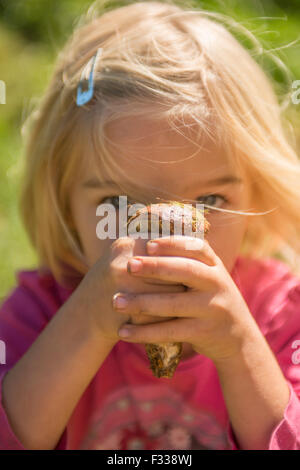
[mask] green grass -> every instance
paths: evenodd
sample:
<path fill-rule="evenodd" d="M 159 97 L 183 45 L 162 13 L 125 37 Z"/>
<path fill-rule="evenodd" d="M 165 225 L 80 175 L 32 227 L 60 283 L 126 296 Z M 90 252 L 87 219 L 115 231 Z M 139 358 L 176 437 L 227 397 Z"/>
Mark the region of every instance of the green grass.
<path fill-rule="evenodd" d="M 1 259 L 0 282 L 0 298 L 15 284 L 14 272 L 24 267 L 31 267 L 35 265 L 36 258 L 23 229 L 18 212 L 18 194 L 22 169 L 21 153 L 22 149 L 21 126 L 27 112 L 35 99 L 41 94 L 49 75 L 50 70 L 53 59 L 48 50 L 37 45 L 24 42 L 23 38 L 5 28 L 4 24 L 0 24 L 0 58 L 5 67 L 1 67 L 1 78 L 6 84 L 6 105 L 0 105 L 0 136 L 1 142 L 0 175 L 1 184 L 0 189 L 0 255 Z"/>
<path fill-rule="evenodd" d="M 34 0 L 18 0 L 10 1 L 0 0 L 0 79 L 6 82 L 6 105 L 0 105 L 0 140 L 1 144 L 0 167 L 0 253 L 1 260 L 0 279 L 0 298 L 6 296 L 8 292 L 15 284 L 15 272 L 20 269 L 32 268 L 37 264 L 36 256 L 27 238 L 18 213 L 18 196 L 22 171 L 22 149 L 21 126 L 35 102 L 42 94 L 50 77 L 57 52 L 68 36 L 77 17 L 92 2 L 85 0 L 45 0 L 41 3 Z M 243 2 L 235 0 L 206 0 L 193 2 L 198 5 L 231 15 L 253 31 L 263 43 L 266 49 L 277 48 L 300 38 L 300 12 L 295 1 L 290 2 L 289 10 L 282 9 L 285 2 L 268 0 L 262 2 L 251 0 Z M 300 40 L 297 44 L 281 51 L 278 55 L 290 69 L 295 79 L 300 79 Z M 290 118 L 297 123 L 296 128 L 300 130 L 300 104 L 289 111 Z M 271 65 L 266 64 L 270 73 L 280 84 L 284 85 L 283 79 Z M 253 19 L 268 16 L 280 17 L 282 19 Z M 55 1 L 58 9 L 48 8 L 50 3 L 52 8 Z"/>

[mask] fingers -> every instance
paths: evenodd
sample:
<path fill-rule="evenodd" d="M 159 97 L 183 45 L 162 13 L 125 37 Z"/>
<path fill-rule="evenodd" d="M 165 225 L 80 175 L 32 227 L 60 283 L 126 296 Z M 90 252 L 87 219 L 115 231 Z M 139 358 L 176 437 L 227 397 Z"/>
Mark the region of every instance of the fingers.
<path fill-rule="evenodd" d="M 176 319 L 174 320 L 170 320 L 166 322 L 154 323 L 147 325 L 135 325 L 125 324 L 120 328 L 119 333 L 120 338 L 133 343 L 149 343 L 178 342 L 190 342 L 195 335 L 195 319 Z"/>
<path fill-rule="evenodd" d="M 134 276 L 138 276 L 149 279 L 155 278 L 164 281 L 179 283 L 191 288 L 203 290 L 209 289 L 216 285 L 216 273 L 213 266 L 209 266 L 196 260 L 182 257 L 161 257 L 139 256 L 130 259 L 128 262 L 128 272 Z"/>
<path fill-rule="evenodd" d="M 206 240 L 202 240 L 201 238 L 175 235 L 168 237 L 163 237 L 151 240 L 146 244 L 148 254 L 152 256 L 181 256 L 198 260 L 212 266 L 217 264 L 218 258 L 217 256 Z"/>
<path fill-rule="evenodd" d="M 167 293 L 131 294 L 116 293 L 113 297 L 113 308 L 119 312 L 128 315 L 132 315 L 145 314 L 160 317 L 200 317 L 206 310 L 207 306 L 213 295 L 212 293 L 188 292 L 190 293 Z"/>
<path fill-rule="evenodd" d="M 117 238 L 111 245 L 110 248 L 113 255 L 115 257 L 121 254 L 127 254 L 132 255 L 133 248 L 135 243 L 135 239 L 128 237 L 119 237 L 121 238 Z"/>

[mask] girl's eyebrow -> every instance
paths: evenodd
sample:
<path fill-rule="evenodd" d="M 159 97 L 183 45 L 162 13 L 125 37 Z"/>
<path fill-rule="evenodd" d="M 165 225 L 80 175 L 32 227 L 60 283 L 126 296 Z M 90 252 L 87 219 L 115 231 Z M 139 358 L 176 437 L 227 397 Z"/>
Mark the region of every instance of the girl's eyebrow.
<path fill-rule="evenodd" d="M 84 188 L 102 188 L 110 186 L 117 186 L 115 182 L 114 181 L 106 180 L 100 180 L 97 178 L 92 178 L 90 179 L 85 181 L 82 185 Z"/>
<path fill-rule="evenodd" d="M 195 184 L 191 185 L 184 189 L 189 189 L 192 187 L 191 186 L 195 187 L 196 186 L 203 187 L 219 185 L 240 184 L 243 182 L 242 179 L 236 176 L 232 175 L 225 175 L 223 176 L 215 179 L 202 182 L 196 182 Z"/>
<path fill-rule="evenodd" d="M 208 185 L 221 184 L 238 184 L 242 182 L 242 179 L 236 176 L 232 175 L 225 175 L 225 176 L 212 180 L 205 182 L 204 184 Z"/>

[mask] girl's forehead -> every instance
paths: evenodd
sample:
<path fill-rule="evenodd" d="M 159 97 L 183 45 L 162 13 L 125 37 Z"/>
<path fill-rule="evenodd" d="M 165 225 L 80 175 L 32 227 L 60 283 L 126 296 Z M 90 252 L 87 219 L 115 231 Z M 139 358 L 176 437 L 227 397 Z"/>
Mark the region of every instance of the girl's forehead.
<path fill-rule="evenodd" d="M 166 148 L 171 146 L 184 147 L 189 143 L 199 140 L 199 135 L 201 132 L 200 124 L 187 119 L 182 122 L 175 122 L 172 125 L 166 118 L 158 119 L 153 119 L 145 117 L 136 116 L 130 116 L 121 118 L 107 124 L 106 129 L 106 136 L 109 142 L 115 144 L 128 148 L 137 149 L 155 149 L 155 147 L 164 147 Z"/>
<path fill-rule="evenodd" d="M 138 119 L 131 117 L 118 120 L 106 125 L 105 146 L 109 154 L 109 159 L 106 163 L 113 169 L 113 175 L 106 171 L 102 159 L 94 155 L 87 157 L 80 176 L 81 180 L 89 181 L 94 180 L 107 181 L 107 188 L 110 181 L 116 186 L 128 179 L 138 188 L 144 185 L 154 188 L 159 188 L 183 196 L 193 187 L 203 188 L 207 187 L 208 183 L 219 178 L 240 177 L 237 170 L 227 156 L 225 147 L 199 130 L 199 125 L 187 121 L 175 130 L 166 120 L 151 120 L 146 117 Z"/>
<path fill-rule="evenodd" d="M 172 166 L 176 167 L 176 171 L 182 171 L 193 172 L 197 169 L 203 171 L 208 170 L 213 171 L 225 169 L 232 165 L 225 147 L 217 136 L 217 132 L 212 130 L 209 134 L 197 123 L 187 120 L 178 124 L 176 128 L 172 127 L 167 120 L 153 120 L 145 118 L 135 118 L 131 117 L 118 120 L 106 126 L 106 145 L 110 153 L 115 160 L 129 163 L 134 160 L 135 165 L 150 163 L 157 165 L 160 169 L 164 168 L 170 172 Z"/>
<path fill-rule="evenodd" d="M 165 165 L 161 164 L 145 163 L 142 159 L 138 162 L 127 159 L 119 159 L 118 164 L 120 167 L 121 171 L 114 171 L 112 176 L 101 167 L 101 164 L 94 167 L 94 163 L 87 167 L 82 175 L 82 180 L 87 187 L 93 188 L 97 188 L 98 181 L 98 187 L 104 190 L 118 190 L 121 188 L 128 188 L 129 194 L 135 194 L 136 189 L 138 195 L 141 189 L 147 195 L 155 194 L 164 198 L 164 192 L 170 192 L 175 197 L 192 197 L 197 191 L 201 191 L 205 192 L 214 186 L 218 186 L 232 182 L 236 182 L 240 179 L 238 174 L 227 165 L 220 163 L 214 154 L 213 158 L 207 158 L 207 162 L 205 165 L 201 164 L 201 160 L 196 156 L 189 160 L 181 163 L 170 164 L 169 162 Z M 214 159 L 215 164 L 211 164 Z M 127 186 L 129 180 L 129 186 Z"/>

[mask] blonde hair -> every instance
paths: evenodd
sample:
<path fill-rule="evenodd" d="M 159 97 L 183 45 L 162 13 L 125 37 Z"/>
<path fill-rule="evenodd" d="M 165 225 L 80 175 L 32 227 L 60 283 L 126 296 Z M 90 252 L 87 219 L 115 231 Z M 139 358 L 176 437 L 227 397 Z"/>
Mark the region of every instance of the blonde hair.
<path fill-rule="evenodd" d="M 227 157 L 245 173 L 251 186 L 251 203 L 255 209 L 265 215 L 249 216 L 249 222 L 242 249 L 243 255 L 258 256 L 276 256 L 287 262 L 296 273 L 298 265 L 300 222 L 300 164 L 295 150 L 283 127 L 282 110 L 270 79 L 253 57 L 261 53 L 261 45 L 249 31 L 232 19 L 220 14 L 189 7 L 188 2 L 128 2 L 123 7 L 114 8 L 104 1 L 94 3 L 78 23 L 71 37 L 59 55 L 54 72 L 43 99 L 24 124 L 23 135 L 29 134 L 25 147 L 26 171 L 20 202 L 22 219 L 42 265 L 49 267 L 57 279 L 64 282 L 69 267 L 82 276 L 88 269 L 76 231 L 72 230 L 69 195 L 71 185 L 87 158 L 96 158 L 100 177 L 105 169 L 113 181 L 118 172 L 122 172 L 107 149 L 105 127 L 109 122 L 122 117 L 143 115 L 151 118 L 166 119 L 179 132 L 189 118 L 196 123 L 199 135 L 205 135 L 224 146 Z M 104 49 L 95 69 L 93 100 L 81 107 L 76 106 L 76 90 L 83 68 L 100 46 Z M 231 28 L 252 40 L 255 52 L 251 55 L 230 32 Z M 141 202 L 144 196 L 130 176 L 124 174 L 122 188 L 126 191 L 134 186 Z"/>

